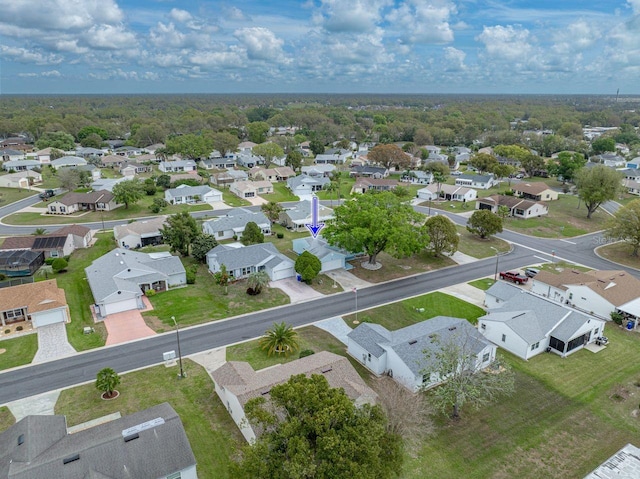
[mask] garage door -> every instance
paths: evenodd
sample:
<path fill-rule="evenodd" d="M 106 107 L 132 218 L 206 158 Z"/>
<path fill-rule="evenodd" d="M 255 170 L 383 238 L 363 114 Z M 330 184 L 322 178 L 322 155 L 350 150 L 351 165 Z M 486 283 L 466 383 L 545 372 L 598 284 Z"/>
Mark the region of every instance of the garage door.
<path fill-rule="evenodd" d="M 343 262 L 341 258 L 338 258 L 333 260 L 322 263 L 322 268 L 321 272 L 331 271 L 336 269 L 343 268 Z"/>
<path fill-rule="evenodd" d="M 130 310 L 137 309 L 137 300 L 134 298 L 125 300 L 114 303 L 105 304 L 105 314 L 107 315 Z"/>
<path fill-rule="evenodd" d="M 62 322 L 64 322 L 65 318 L 64 312 L 61 310 L 54 310 L 56 311 L 43 312 L 32 315 L 32 322 L 34 327 L 36 328 L 47 325 Z"/>
<path fill-rule="evenodd" d="M 272 272 L 272 277 L 273 281 L 276 281 L 282 279 L 284 279 L 295 276 L 295 272 L 293 267 L 290 268 L 286 268 L 278 270 Z"/>

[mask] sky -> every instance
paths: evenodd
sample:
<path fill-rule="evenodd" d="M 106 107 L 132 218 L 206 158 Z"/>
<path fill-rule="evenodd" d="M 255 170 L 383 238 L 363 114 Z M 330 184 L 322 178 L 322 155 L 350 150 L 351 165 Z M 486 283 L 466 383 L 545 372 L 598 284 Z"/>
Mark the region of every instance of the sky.
<path fill-rule="evenodd" d="M 586 94 L 640 94 L 640 0 L 540 0 L 536 1 L 436 0 L 242 0 L 226 1 L 170 0 L 0 0 L 0 94 L 237 93 L 395 93 Z"/>

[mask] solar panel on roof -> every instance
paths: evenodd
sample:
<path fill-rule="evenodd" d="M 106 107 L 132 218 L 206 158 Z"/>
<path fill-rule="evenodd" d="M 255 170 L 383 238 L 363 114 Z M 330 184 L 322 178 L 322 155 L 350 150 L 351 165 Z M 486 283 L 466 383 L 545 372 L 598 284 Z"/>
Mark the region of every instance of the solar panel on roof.
<path fill-rule="evenodd" d="M 62 248 L 66 241 L 66 236 L 48 236 L 46 237 L 40 237 L 36 238 L 34 244 L 33 249 L 53 249 Z"/>

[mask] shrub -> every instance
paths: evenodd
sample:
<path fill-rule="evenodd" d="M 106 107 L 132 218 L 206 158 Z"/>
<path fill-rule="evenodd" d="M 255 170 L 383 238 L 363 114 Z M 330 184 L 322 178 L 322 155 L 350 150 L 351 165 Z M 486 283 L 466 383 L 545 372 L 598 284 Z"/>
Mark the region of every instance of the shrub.
<path fill-rule="evenodd" d="M 304 349 L 306 350 L 301 351 L 299 355 L 299 358 L 303 358 L 314 354 L 316 353 L 312 350 L 310 349 Z"/>
<path fill-rule="evenodd" d="M 7 329 L 3 332 L 6 334 L 10 334 L 11 332 L 11 330 L 9 329 Z"/>
<path fill-rule="evenodd" d="M 16 331 L 21 331 L 23 330 L 23 326 L 20 325 L 16 327 Z"/>
<path fill-rule="evenodd" d="M 278 239 L 282 239 L 284 236 L 284 234 L 282 233 L 277 233 L 277 237 Z"/>
<path fill-rule="evenodd" d="M 616 324 L 621 325 L 624 319 L 624 317 L 621 313 L 613 311 L 613 312 L 609 313 L 611 318 Z"/>
<path fill-rule="evenodd" d="M 196 280 L 196 277 L 197 267 L 191 266 L 186 271 L 186 276 L 187 284 L 194 284 Z"/>
<path fill-rule="evenodd" d="M 65 271 L 68 265 L 67 261 L 63 258 L 56 258 L 51 265 L 54 272 L 57 273 Z"/>
<path fill-rule="evenodd" d="M 157 292 L 153 289 L 148 289 L 145 291 L 145 295 L 148 297 L 151 297 L 155 295 L 156 293 Z"/>
<path fill-rule="evenodd" d="M 45 259 L 45 264 L 50 266 L 57 258 L 49 257 Z"/>

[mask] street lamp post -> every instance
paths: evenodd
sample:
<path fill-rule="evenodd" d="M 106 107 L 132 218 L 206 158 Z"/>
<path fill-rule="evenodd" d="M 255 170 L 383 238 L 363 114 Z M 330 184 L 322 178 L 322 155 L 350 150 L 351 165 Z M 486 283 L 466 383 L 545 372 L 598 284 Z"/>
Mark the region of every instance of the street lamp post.
<path fill-rule="evenodd" d="M 186 377 L 185 376 L 183 368 L 181 352 L 180 343 L 179 330 L 177 322 L 174 316 L 170 316 L 175 326 L 177 339 L 178 354 L 180 371 L 179 377 L 182 379 Z"/>
<path fill-rule="evenodd" d="M 357 292 L 357 288 L 355 287 L 354 286 L 353 291 L 355 295 L 355 324 L 359 324 L 358 321 L 358 309 Z"/>
<path fill-rule="evenodd" d="M 103 214 L 104 208 L 104 204 L 100 209 L 101 216 L 102 228 L 103 233 L 105 230 L 104 219 Z M 97 208 L 99 201 L 105 196 L 103 193 L 96 201 L 96 206 Z"/>
<path fill-rule="evenodd" d="M 496 260 L 494 277 L 494 281 L 497 281 L 498 272 L 499 262 L 499 251 L 494 247 L 489 247 L 492 249 L 496 252 Z"/>

